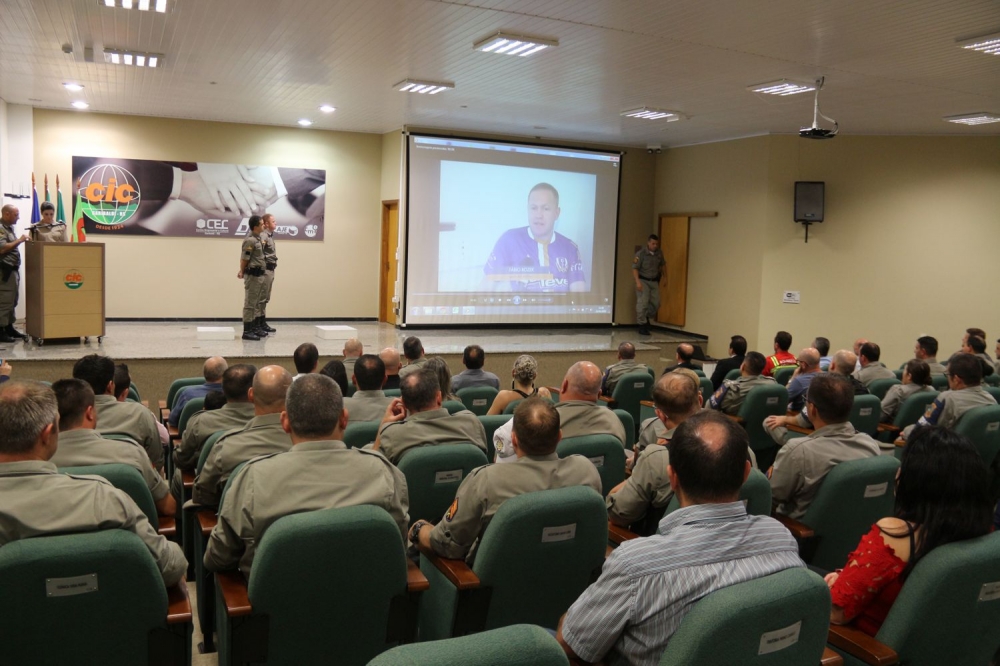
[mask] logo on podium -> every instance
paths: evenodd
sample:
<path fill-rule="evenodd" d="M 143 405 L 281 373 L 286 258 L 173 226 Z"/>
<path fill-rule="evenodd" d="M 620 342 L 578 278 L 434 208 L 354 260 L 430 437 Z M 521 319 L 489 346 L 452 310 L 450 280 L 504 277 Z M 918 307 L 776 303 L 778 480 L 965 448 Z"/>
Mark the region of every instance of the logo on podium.
<path fill-rule="evenodd" d="M 66 287 L 72 290 L 76 290 L 83 286 L 84 280 L 83 274 L 78 269 L 71 269 L 64 275 L 64 283 Z"/>

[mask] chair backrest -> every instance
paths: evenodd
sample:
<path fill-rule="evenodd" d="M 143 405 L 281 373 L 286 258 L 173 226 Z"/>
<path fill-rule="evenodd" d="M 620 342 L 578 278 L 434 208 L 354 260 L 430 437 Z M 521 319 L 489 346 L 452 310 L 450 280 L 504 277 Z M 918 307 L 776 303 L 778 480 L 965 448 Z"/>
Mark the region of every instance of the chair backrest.
<path fill-rule="evenodd" d="M 788 393 L 786 388 L 779 384 L 768 384 L 753 388 L 748 393 L 739 409 L 738 416 L 742 418 L 744 427 L 747 431 L 749 438 L 750 446 L 758 457 L 758 463 L 762 469 L 767 469 L 773 461 L 777 450 L 777 444 L 763 428 L 763 422 L 768 415 L 785 415 L 788 399 Z"/>
<path fill-rule="evenodd" d="M 450 414 L 454 414 L 460 411 L 466 410 L 465 405 L 461 401 L 451 400 L 443 401 L 442 405 Z"/>
<path fill-rule="evenodd" d="M 740 368 L 735 368 L 729 371 L 728 371 L 724 379 L 733 380 L 738 378 L 741 376 L 741 372 Z"/>
<path fill-rule="evenodd" d="M 369 443 L 374 442 L 378 433 L 381 423 L 377 421 L 369 422 L 353 422 L 348 424 L 344 432 L 343 442 L 350 448 L 359 448 Z"/>
<path fill-rule="evenodd" d="M 902 376 L 905 366 L 905 362 L 902 367 L 893 371 L 895 378 L 901 381 L 902 380 Z"/>
<path fill-rule="evenodd" d="M 819 664 L 826 645 L 831 601 L 828 587 L 818 575 L 804 568 L 794 568 L 714 591 L 696 602 L 682 620 L 660 660 L 660 666 L 765 666 L 790 664 L 803 665 Z"/>
<path fill-rule="evenodd" d="M 954 426 L 954 430 L 958 433 L 968 437 L 978 450 L 988 470 L 1000 451 L 1000 405 L 986 405 L 971 409 L 963 414 Z"/>
<path fill-rule="evenodd" d="M 483 416 L 487 414 L 499 390 L 489 386 L 480 386 L 459 389 L 456 394 L 460 398 L 466 409 L 472 412 L 478 416 Z"/>
<path fill-rule="evenodd" d="M 384 389 L 383 392 L 386 397 L 401 397 L 401 389 L 398 388 L 394 389 Z"/>
<path fill-rule="evenodd" d="M 507 666 L 569 666 L 569 662 L 559 643 L 545 629 L 533 625 L 519 624 L 461 637 L 399 646 L 378 656 L 370 662 L 367 666 L 494 666 L 501 663 Z"/>
<path fill-rule="evenodd" d="M 704 404 L 706 405 L 714 392 L 713 383 L 712 385 L 711 379 L 704 377 L 700 377 L 699 380 L 701 392 Z"/>
<path fill-rule="evenodd" d="M 881 416 L 881 401 L 877 396 L 869 394 L 863 394 L 861 395 L 855 395 L 849 421 L 858 431 L 873 436 L 877 435 L 878 426 Z"/>
<path fill-rule="evenodd" d="M 652 389 L 655 380 L 644 369 L 636 372 L 630 372 L 622 376 L 618 381 L 611 396 L 617 407 L 626 411 L 632 415 L 633 421 L 638 422 L 640 411 L 640 401 L 651 399 Z"/>
<path fill-rule="evenodd" d="M 1000 386 L 1000 376 L 994 371 L 992 374 L 988 375 L 983 378 L 983 383 L 988 385 L 992 387 L 996 387 Z"/>
<path fill-rule="evenodd" d="M 693 369 L 693 370 L 698 377 L 705 377 L 704 369 L 698 368 Z"/>
<path fill-rule="evenodd" d="M 931 377 L 932 384 L 935 389 L 939 391 L 943 391 L 949 389 L 948 379 L 946 375 L 938 375 L 936 374 Z"/>
<path fill-rule="evenodd" d="M 232 471 L 227 479 L 219 498 L 219 509 L 221 510 L 227 493 L 234 480 L 238 474 L 246 464 L 247 460 L 238 464 Z"/>
<path fill-rule="evenodd" d="M 503 414 L 508 415 L 513 415 L 514 411 L 519 403 L 524 399 L 516 399 L 507 404 L 503 410 Z"/>
<path fill-rule="evenodd" d="M 205 397 L 198 397 L 191 399 L 185 403 L 178 420 L 178 433 L 182 435 L 186 429 L 188 423 L 191 417 L 198 412 L 204 409 Z"/>
<path fill-rule="evenodd" d="M 901 384 L 901 380 L 894 378 L 874 379 L 867 387 L 870 393 L 875 396 L 881 401 L 892 386 Z"/>
<path fill-rule="evenodd" d="M 139 471 L 128 465 L 120 463 L 59 468 L 59 472 L 67 474 L 80 475 L 90 475 L 103 477 L 115 487 L 125 492 L 132 499 L 147 518 L 155 531 L 159 529 L 158 517 L 154 501 L 148 486 Z"/>
<path fill-rule="evenodd" d="M 561 459 L 574 454 L 582 455 L 590 460 L 596 467 L 600 475 L 602 483 L 602 495 L 606 496 L 613 487 L 625 480 L 625 453 L 621 442 L 612 435 L 599 434 L 581 436 L 561 439 L 557 447 L 557 454 Z"/>
<path fill-rule="evenodd" d="M 900 664 L 923 666 L 946 664 L 957 666 L 977 666 L 989 663 L 1000 645 L 1000 581 L 1000 533 L 995 532 L 979 538 L 940 546 L 925 556 L 912 570 L 876 637 L 880 641 L 897 652 Z"/>
<path fill-rule="evenodd" d="M 635 443 L 638 431 L 638 422 L 634 420 L 632 415 L 628 412 L 622 409 L 617 408 L 612 411 L 619 417 L 625 431 L 625 449 L 631 451 Z"/>
<path fill-rule="evenodd" d="M 773 370 L 773 376 L 777 383 L 783 386 L 787 386 L 797 366 L 779 366 Z"/>
<path fill-rule="evenodd" d="M 398 526 L 383 508 L 367 505 L 288 515 L 274 522 L 261 538 L 248 583 L 248 592 L 254 615 L 267 616 L 267 664 L 327 664 L 335 654 L 337 663 L 364 664 L 381 652 L 398 643 L 398 639 L 386 635 L 398 598 L 406 598 L 407 568 L 405 550 Z M 333 552 L 336 556 L 336 565 L 330 563 Z"/>
<path fill-rule="evenodd" d="M 9 542 L 0 549 L 0 582 L 6 610 L 0 629 L 0 641 L 3 664 L 96 664 L 123 665 L 148 663 L 153 634 L 166 633 L 167 597 L 161 576 L 151 555 L 139 537 L 126 530 L 111 529 L 85 533 L 25 539 Z"/>
<path fill-rule="evenodd" d="M 227 430 L 221 430 L 215 432 L 208 438 L 203 446 L 199 455 L 199 459 L 196 466 L 196 474 L 200 474 L 215 444 Z"/>
<path fill-rule="evenodd" d="M 473 469 L 488 464 L 487 457 L 480 448 L 471 443 L 440 446 L 425 446 L 412 449 L 398 462 L 398 467 L 406 478 L 409 500 L 409 516 L 411 524 L 420 518 L 436 522 L 441 519 L 454 499 L 460 483 Z"/>
<path fill-rule="evenodd" d="M 647 366 L 646 369 L 651 378 L 656 379 L 656 372 L 654 368 L 650 366 Z"/>
<path fill-rule="evenodd" d="M 933 391 L 921 391 L 910 396 L 903 401 L 894 419 L 893 424 L 901 429 L 916 423 L 925 412 L 928 405 L 938 397 L 939 392 Z"/>
<path fill-rule="evenodd" d="M 579 596 L 602 567 L 607 546 L 607 512 L 603 498 L 590 487 L 576 486 L 524 494 L 505 501 L 494 516 L 480 543 L 473 568 L 484 586 L 492 589 L 485 630 L 527 622 L 545 627 L 555 627 L 560 617 Z"/>
<path fill-rule="evenodd" d="M 168 390 L 166 402 L 168 407 L 172 409 L 174 405 L 175 398 L 180 389 L 188 386 L 201 385 L 205 383 L 204 377 L 188 377 L 176 379 L 172 382 Z"/>
<path fill-rule="evenodd" d="M 486 436 L 488 452 L 487 456 L 490 462 L 494 462 L 496 450 L 495 452 L 494 436 L 497 429 L 509 421 L 513 416 L 502 413 L 501 415 L 487 415 L 479 417 L 480 422 L 483 424 Z"/>
<path fill-rule="evenodd" d="M 991 386 L 987 385 L 989 386 L 984 386 L 984 389 L 994 397 L 994 399 L 1000 402 L 1000 387 L 995 386 Z"/>
<path fill-rule="evenodd" d="M 745 503 L 747 511 L 750 515 L 767 516 L 771 515 L 772 509 L 772 495 L 770 483 L 766 475 L 757 469 L 751 469 L 747 479 L 742 486 L 740 492 L 740 499 Z"/>
<path fill-rule="evenodd" d="M 818 537 L 815 551 L 807 561 L 814 566 L 828 571 L 845 566 L 847 557 L 856 547 L 861 538 L 876 521 L 893 513 L 896 474 L 900 464 L 893 456 L 873 456 L 873 457 L 839 463 L 825 476 L 815 497 L 801 521 L 814 529 Z"/>
<path fill-rule="evenodd" d="M 140 396 L 138 392 L 133 385 L 128 390 L 127 400 L 134 402 L 141 402 Z"/>

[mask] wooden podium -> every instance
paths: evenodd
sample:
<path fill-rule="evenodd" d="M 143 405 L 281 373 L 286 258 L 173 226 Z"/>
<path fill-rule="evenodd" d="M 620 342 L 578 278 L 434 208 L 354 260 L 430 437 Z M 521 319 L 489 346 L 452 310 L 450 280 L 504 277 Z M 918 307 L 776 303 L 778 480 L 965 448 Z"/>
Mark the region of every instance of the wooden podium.
<path fill-rule="evenodd" d="M 105 245 L 100 243 L 31 242 L 26 244 L 25 288 L 26 302 L 26 333 L 42 345 L 45 339 L 98 337 L 99 342 L 105 334 Z"/>

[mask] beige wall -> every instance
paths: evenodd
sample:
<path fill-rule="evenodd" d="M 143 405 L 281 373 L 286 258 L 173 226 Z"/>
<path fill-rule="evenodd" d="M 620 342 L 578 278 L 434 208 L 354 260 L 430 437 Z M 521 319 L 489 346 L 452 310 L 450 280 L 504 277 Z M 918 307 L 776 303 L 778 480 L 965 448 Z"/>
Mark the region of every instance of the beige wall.
<path fill-rule="evenodd" d="M 924 333 L 937 337 L 944 356 L 957 349 L 965 327 L 980 326 L 990 335 L 989 350 L 1000 333 L 1000 312 L 990 305 L 991 288 L 1000 278 L 1000 267 L 995 258 L 1000 232 L 1000 137 L 840 137 L 832 141 L 807 141 L 791 136 L 774 136 L 674 149 L 659 158 L 656 180 L 656 210 L 719 210 L 719 218 L 694 221 L 692 227 L 688 330 L 711 335 L 710 353 L 723 355 L 731 333 L 746 334 L 752 348 L 769 351 L 774 332 L 781 328 L 792 332 L 797 350 L 818 334 L 830 338 L 835 349 L 849 346 L 861 335 L 881 344 L 885 363 L 893 368 L 912 356 L 913 340 Z M 825 222 L 811 227 L 809 243 L 805 245 L 803 227 L 792 221 L 794 181 L 819 180 L 826 182 Z M 801 291 L 801 305 L 781 304 L 784 290 Z"/>
<path fill-rule="evenodd" d="M 381 135 L 381 178 L 380 199 L 384 201 L 403 200 L 401 185 L 403 139 L 401 129 Z"/>
<path fill-rule="evenodd" d="M 70 180 L 72 155 L 100 156 L 178 161 L 195 161 L 319 168 L 326 170 L 327 184 L 324 243 L 279 240 L 279 266 L 268 314 L 273 318 L 290 317 L 364 318 L 377 316 L 382 142 L 380 135 L 117 115 L 34 110 L 34 171 Z M 107 246 L 107 317 L 240 317 L 243 298 L 242 282 L 236 278 L 240 244 L 234 239 L 192 238 L 102 237 Z M 352 288 L 342 289 L 346 275 Z"/>

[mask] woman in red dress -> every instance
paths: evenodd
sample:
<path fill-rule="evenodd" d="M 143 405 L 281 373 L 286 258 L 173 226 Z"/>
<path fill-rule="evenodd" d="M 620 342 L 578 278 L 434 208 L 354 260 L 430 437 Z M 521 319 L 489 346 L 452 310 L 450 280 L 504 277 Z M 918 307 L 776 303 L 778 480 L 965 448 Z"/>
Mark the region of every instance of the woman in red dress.
<path fill-rule="evenodd" d="M 861 540 L 844 569 L 827 575 L 825 579 L 831 590 L 832 601 L 831 624 L 852 624 L 872 637 L 878 632 L 909 574 L 922 557 L 938 546 L 983 535 L 991 531 L 992 505 L 989 494 L 987 469 L 976 449 L 967 438 L 947 429 L 935 426 L 916 429 L 908 440 L 897 476 L 894 516 L 880 519 Z"/>

